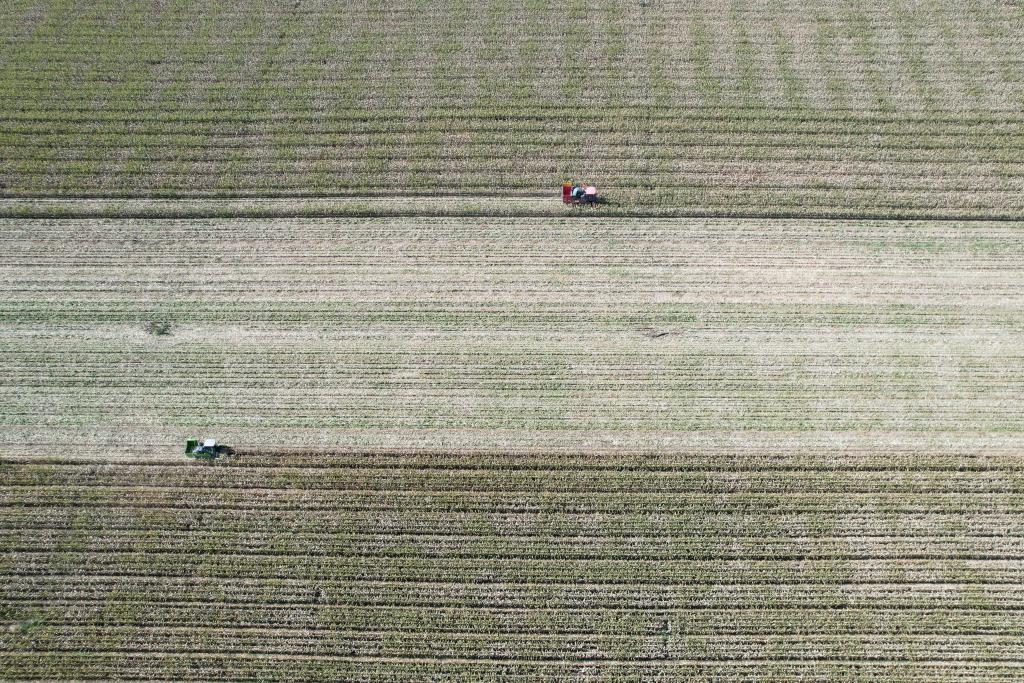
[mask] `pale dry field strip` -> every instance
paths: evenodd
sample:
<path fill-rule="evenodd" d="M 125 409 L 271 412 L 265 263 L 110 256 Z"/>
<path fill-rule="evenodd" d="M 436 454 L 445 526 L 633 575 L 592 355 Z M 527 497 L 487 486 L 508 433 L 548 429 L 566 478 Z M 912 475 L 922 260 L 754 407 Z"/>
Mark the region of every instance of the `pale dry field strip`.
<path fill-rule="evenodd" d="M 1024 212 L 1024 175 L 1019 164 L 1024 142 L 1024 12 L 1018 2 L 933 0 L 698 0 L 527 2 L 448 0 L 250 2 L 227 0 L 146 3 L 9 0 L 0 30 L 0 196 L 99 197 L 363 196 L 395 194 L 549 196 L 563 179 L 585 176 L 597 182 L 623 210 L 787 215 L 1014 217 Z"/>
<path fill-rule="evenodd" d="M 436 429 L 529 432 L 750 430 L 789 431 L 1021 431 L 1024 232 L 1014 223 L 754 221 L 729 220 L 409 219 L 327 220 L 8 220 L 0 222 L 0 322 L 3 330 L 0 441 L 7 449 L 104 448 L 124 435 L 127 449 L 177 451 L 187 434 L 212 430 L 233 442 L 329 445 L 317 433 Z M 145 329 L 154 321 L 169 324 L 170 335 L 156 336 Z"/>
<path fill-rule="evenodd" d="M 1022 420 L 1024 235 L 1018 223 L 694 219 L 356 218 L 268 220 L 0 220 L 0 610 L 3 677 L 17 679 L 501 680 L 931 681 L 1017 681 L 1024 672 Z M 189 462 L 179 453 L 185 437 L 210 433 L 244 449 L 212 467 Z M 170 325 L 166 336 L 146 331 L 152 321 Z"/>

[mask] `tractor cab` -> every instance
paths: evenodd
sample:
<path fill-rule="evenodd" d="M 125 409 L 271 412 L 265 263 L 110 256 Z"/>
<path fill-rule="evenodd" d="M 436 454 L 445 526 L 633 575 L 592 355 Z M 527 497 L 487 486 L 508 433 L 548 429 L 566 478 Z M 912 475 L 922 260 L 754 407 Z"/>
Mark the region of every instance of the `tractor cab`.
<path fill-rule="evenodd" d="M 185 451 L 187 456 L 195 459 L 204 460 L 212 460 L 222 455 L 231 453 L 230 447 L 222 444 L 218 444 L 215 439 L 205 439 L 201 441 L 197 439 L 189 439 L 186 443 Z"/>

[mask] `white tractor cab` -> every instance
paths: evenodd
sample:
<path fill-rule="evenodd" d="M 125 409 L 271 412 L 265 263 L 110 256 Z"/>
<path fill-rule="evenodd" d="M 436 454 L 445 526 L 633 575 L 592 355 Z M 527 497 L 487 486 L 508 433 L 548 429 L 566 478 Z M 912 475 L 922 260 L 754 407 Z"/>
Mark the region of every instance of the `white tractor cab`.
<path fill-rule="evenodd" d="M 230 454 L 233 450 L 226 445 L 220 444 L 214 439 L 205 439 L 201 441 L 197 439 L 189 439 L 186 443 L 186 455 L 195 459 L 204 460 L 212 460 L 222 455 Z"/>

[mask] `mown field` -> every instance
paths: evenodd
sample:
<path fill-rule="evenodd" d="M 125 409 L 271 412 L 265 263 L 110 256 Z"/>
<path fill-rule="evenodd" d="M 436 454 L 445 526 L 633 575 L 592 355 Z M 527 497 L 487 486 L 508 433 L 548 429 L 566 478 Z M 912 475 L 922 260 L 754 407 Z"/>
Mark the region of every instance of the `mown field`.
<path fill-rule="evenodd" d="M 505 446 L 549 432 L 835 431 L 1021 431 L 1024 238 L 1019 223 L 853 222 L 711 219 L 551 219 L 410 218 L 406 219 L 0 220 L 4 383 L 0 441 L 10 449 L 92 448 L 105 452 L 121 438 L 133 453 L 166 448 L 176 458 L 179 444 L 196 431 L 212 431 L 234 442 L 330 446 L 338 434 L 423 433 L 440 429 L 516 435 Z M 147 328 L 166 324 L 164 336 Z"/>
<path fill-rule="evenodd" d="M 741 215 L 1018 217 L 1022 211 L 1023 86 L 1019 46 L 1024 38 L 1022 8 L 1015 2 L 762 0 L 514 2 L 451 0 L 251 2 L 170 0 L 158 2 L 9 0 L 0 32 L 0 196 L 205 197 L 450 195 L 551 197 L 564 179 L 586 177 L 599 184 L 620 211 Z"/>
<path fill-rule="evenodd" d="M 296 219 L 73 219 L 1 220 L 0 505 L 2 672 L 10 679 L 206 679 L 416 681 L 428 680 L 1015 681 L 1024 655 L 1021 432 L 1024 239 L 1019 223 L 698 219 L 404 218 Z M 241 450 L 213 466 L 188 462 L 179 451 L 189 435 L 216 435 Z"/>

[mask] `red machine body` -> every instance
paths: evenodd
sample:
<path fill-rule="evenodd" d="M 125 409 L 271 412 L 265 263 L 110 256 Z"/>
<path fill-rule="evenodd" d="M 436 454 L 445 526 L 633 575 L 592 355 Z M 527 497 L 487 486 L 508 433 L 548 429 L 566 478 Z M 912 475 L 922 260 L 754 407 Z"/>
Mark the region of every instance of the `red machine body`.
<path fill-rule="evenodd" d="M 562 183 L 562 201 L 566 204 L 596 204 L 599 200 L 596 187 L 587 185 L 576 185 L 572 183 Z"/>

